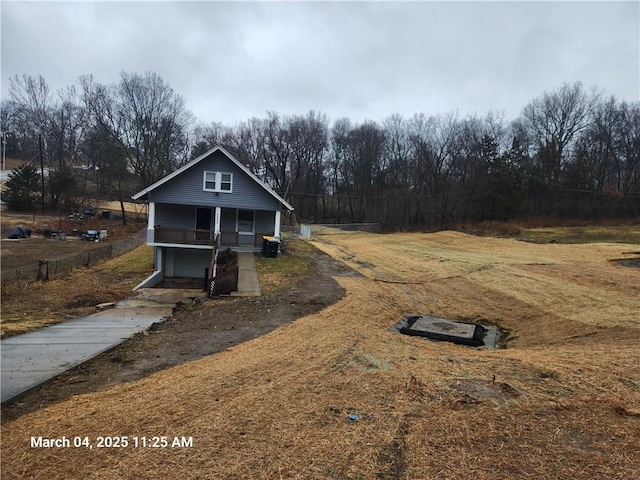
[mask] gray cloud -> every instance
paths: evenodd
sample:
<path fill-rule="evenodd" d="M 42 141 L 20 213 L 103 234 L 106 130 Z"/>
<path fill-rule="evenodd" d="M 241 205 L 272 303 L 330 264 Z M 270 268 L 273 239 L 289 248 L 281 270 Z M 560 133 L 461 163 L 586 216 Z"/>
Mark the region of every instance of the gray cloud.
<path fill-rule="evenodd" d="M 103 84 L 116 81 L 120 72 L 156 72 L 185 98 L 188 107 L 201 120 L 232 124 L 252 116 L 264 116 L 268 109 L 285 114 L 302 113 L 312 109 L 326 113 L 332 120 L 345 116 L 355 121 L 380 120 L 395 112 L 408 115 L 421 111 L 429 115 L 456 110 L 462 115 L 504 110 L 508 118 L 515 118 L 531 99 L 568 81 L 581 81 L 588 87 L 594 85 L 624 100 L 638 101 L 640 88 L 640 4 L 635 2 L 262 2 L 252 3 L 202 2 L 2 2 L 2 96 L 7 96 L 7 78 L 17 74 L 42 74 L 54 90 L 75 83 L 79 75 L 91 73 Z"/>

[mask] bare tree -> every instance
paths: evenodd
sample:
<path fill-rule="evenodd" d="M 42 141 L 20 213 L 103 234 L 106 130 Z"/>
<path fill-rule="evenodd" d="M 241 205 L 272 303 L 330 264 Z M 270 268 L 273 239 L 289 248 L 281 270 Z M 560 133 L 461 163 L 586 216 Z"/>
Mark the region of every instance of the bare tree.
<path fill-rule="evenodd" d="M 5 99 L 0 102 L 0 128 L 2 145 L 3 161 L 6 156 L 22 156 L 23 152 L 29 149 L 28 144 L 32 139 L 21 131 L 19 124 L 19 107 L 16 102 L 10 99 Z M 5 168 L 4 164 L 1 168 Z"/>
<path fill-rule="evenodd" d="M 331 147 L 329 167 L 333 195 L 336 199 L 337 207 L 333 216 L 337 222 L 342 222 L 342 212 L 341 198 L 346 194 L 349 206 L 349 210 L 352 218 L 354 217 L 353 203 L 350 195 L 353 182 L 348 168 L 349 158 L 348 138 L 352 127 L 348 118 L 341 118 L 334 122 L 330 132 L 330 143 Z"/>
<path fill-rule="evenodd" d="M 615 127 L 617 157 L 616 172 L 618 180 L 618 189 L 623 195 L 628 215 L 636 216 L 640 215 L 640 103 L 621 103 L 619 110 L 618 120 Z"/>
<path fill-rule="evenodd" d="M 548 176 L 547 180 L 558 183 L 560 180 L 562 167 L 568 150 L 575 139 L 577 134 L 589 125 L 598 96 L 596 92 L 586 93 L 579 81 L 573 84 L 566 83 L 558 90 L 550 93 L 546 92 L 540 97 L 535 99 L 525 107 L 522 114 L 523 123 L 529 132 L 529 136 L 537 150 L 542 172 Z"/>
<path fill-rule="evenodd" d="M 256 117 L 252 117 L 227 133 L 224 138 L 224 145 L 229 149 L 231 153 L 255 174 L 264 181 L 274 186 L 268 179 L 266 169 L 264 164 L 265 154 L 264 152 L 266 140 L 265 135 L 265 121 Z"/>
<path fill-rule="evenodd" d="M 41 172 L 41 208 L 44 213 L 46 200 L 45 183 L 45 171 L 44 167 L 45 159 L 49 164 L 51 156 L 49 150 L 49 137 L 52 129 L 51 120 L 53 105 L 52 96 L 48 85 L 43 76 L 34 77 L 27 75 L 17 76 L 10 78 L 9 91 L 10 95 L 19 108 L 20 123 L 32 138 L 37 138 Z"/>
<path fill-rule="evenodd" d="M 52 128 L 52 119 L 54 107 L 54 101 L 49 87 L 45 79 L 41 75 L 34 77 L 29 75 L 17 76 L 17 75 L 9 79 L 9 92 L 11 99 L 17 104 L 20 114 L 22 127 L 35 137 L 41 135 L 44 146 L 44 155 L 48 157 L 48 148 L 49 138 Z"/>
<path fill-rule="evenodd" d="M 386 229 L 388 225 L 392 228 L 403 228 L 409 221 L 411 214 L 411 204 L 414 191 L 412 187 L 413 172 L 411 166 L 412 147 L 409 138 L 409 130 L 407 122 L 400 114 L 392 114 L 383 121 L 383 126 L 387 138 L 385 155 L 387 159 L 388 167 L 387 188 L 384 194 L 382 223 Z"/>
<path fill-rule="evenodd" d="M 281 196 L 287 200 L 291 200 L 291 165 L 293 150 L 292 146 L 289 141 L 286 122 L 286 119 L 282 119 L 276 112 L 268 112 L 268 116 L 264 123 L 265 147 L 263 150 L 263 159 L 266 177 L 269 182 Z"/>
<path fill-rule="evenodd" d="M 427 200 L 427 209 L 423 208 L 422 202 L 418 204 L 413 221 L 414 226 L 425 225 L 446 227 L 449 222 L 449 215 L 450 184 L 452 173 L 452 145 L 454 141 L 457 116 L 454 112 L 444 115 L 427 117 L 422 114 L 417 114 L 410 120 L 410 139 L 413 151 L 416 175 L 416 181 L 415 185 L 419 196 Z"/>
<path fill-rule="evenodd" d="M 54 130 L 56 134 L 60 159 L 60 163 L 63 164 L 67 161 L 76 166 L 83 164 L 82 154 L 81 149 L 87 129 L 90 124 L 88 117 L 88 113 L 75 86 L 71 86 L 61 90 L 58 93 L 60 102 L 54 115 Z"/>
<path fill-rule="evenodd" d="M 144 75 L 121 73 L 120 83 L 109 87 L 95 83 L 91 77 L 81 78 L 85 102 L 97 121 L 121 144 L 128 160 L 128 166 L 138 178 L 139 186 L 149 185 L 188 161 L 189 149 L 187 133 L 191 115 L 186 109 L 182 97 L 174 93 L 173 89 L 156 74 L 148 72 Z"/>
<path fill-rule="evenodd" d="M 411 148 L 407 123 L 400 114 L 394 114 L 385 119 L 382 124 L 387 136 L 386 153 L 390 169 L 389 176 L 389 183 L 395 188 L 399 188 L 405 191 L 410 185 L 411 181 L 411 177 L 409 169 L 409 161 L 411 153 Z"/>
<path fill-rule="evenodd" d="M 350 131 L 347 138 L 348 160 L 346 167 L 353 181 L 353 187 L 359 198 L 359 208 L 357 221 L 370 222 L 370 213 L 369 204 L 371 196 L 380 196 L 386 185 L 387 164 L 384 155 L 386 144 L 386 133 L 376 122 L 366 121 Z"/>
<path fill-rule="evenodd" d="M 291 195 L 300 199 L 299 215 L 306 216 L 312 216 L 316 220 L 318 216 L 318 199 L 322 201 L 323 212 L 326 208 L 324 193 L 326 189 L 326 154 L 328 150 L 328 121 L 325 115 L 311 111 L 305 116 L 294 116 L 286 120 L 288 141 L 292 148 L 292 156 L 290 178 L 290 187 Z"/>
<path fill-rule="evenodd" d="M 127 217 L 124 203 L 134 189 L 135 178 L 128 168 L 128 158 L 123 146 L 104 125 L 97 122 L 87 133 L 84 145 L 85 153 L 91 167 L 90 172 L 95 175 L 97 190 L 98 195 L 107 195 L 118 200 L 120 204 L 121 216 L 123 225 L 127 225 Z"/>
<path fill-rule="evenodd" d="M 564 183 L 574 188 L 591 190 L 601 196 L 608 184 L 615 176 L 615 169 L 617 165 L 616 138 L 616 126 L 619 116 L 618 107 L 613 97 L 607 101 L 600 104 L 594 109 L 592 121 L 588 127 L 583 130 L 576 140 L 576 148 L 573 156 L 568 163 Z"/>
<path fill-rule="evenodd" d="M 228 149 L 233 149 L 233 142 L 230 140 L 232 136 L 231 130 L 219 122 L 212 122 L 206 125 L 199 125 L 195 127 L 194 132 L 195 143 L 191 148 L 191 159 L 194 159 L 206 152 L 208 150 L 217 146 L 222 146 Z"/>

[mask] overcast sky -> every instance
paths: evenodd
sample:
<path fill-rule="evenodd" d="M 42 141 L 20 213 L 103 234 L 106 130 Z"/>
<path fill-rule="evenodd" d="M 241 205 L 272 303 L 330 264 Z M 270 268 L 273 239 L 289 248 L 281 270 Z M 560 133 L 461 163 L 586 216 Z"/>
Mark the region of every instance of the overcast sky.
<path fill-rule="evenodd" d="M 202 122 L 218 121 L 229 126 L 253 116 L 264 117 L 267 111 L 289 114 L 304 114 L 311 109 L 325 113 L 331 121 L 346 116 L 356 123 L 367 119 L 380 121 L 394 112 L 409 116 L 417 112 L 433 115 L 456 111 L 462 116 L 504 111 L 507 120 L 515 119 L 529 101 L 568 82 L 580 81 L 587 87 L 595 86 L 621 100 L 638 101 L 640 93 L 640 2 L 550 2 L 425 1 L 407 2 L 218 2 L 212 1 L 40 2 L 1 0 L 2 51 L 1 74 L 3 99 L 8 96 L 8 79 L 17 74 L 43 75 L 54 91 L 76 83 L 81 74 L 93 74 L 99 83 L 115 83 L 121 71 L 143 73 L 149 70 L 160 75 L 186 102 L 187 107 Z"/>

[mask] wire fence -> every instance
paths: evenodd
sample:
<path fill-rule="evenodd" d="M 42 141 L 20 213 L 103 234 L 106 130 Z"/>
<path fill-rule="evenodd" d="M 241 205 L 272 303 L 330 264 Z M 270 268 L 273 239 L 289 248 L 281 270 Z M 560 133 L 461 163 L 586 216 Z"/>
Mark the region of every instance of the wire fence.
<path fill-rule="evenodd" d="M 84 251 L 80 253 L 51 260 L 41 260 L 40 263 L 0 272 L 0 282 L 3 288 L 10 285 L 22 288 L 37 280 L 50 280 L 67 276 L 72 269 L 78 267 L 89 267 L 101 262 L 121 255 L 144 243 L 146 239 L 146 230 L 142 230 L 134 235 L 94 249 Z"/>
<path fill-rule="evenodd" d="M 310 239 L 314 236 L 319 235 L 324 235 L 345 234 L 358 232 L 379 233 L 380 231 L 380 223 L 349 223 L 347 224 L 300 224 L 298 233 L 305 238 Z"/>

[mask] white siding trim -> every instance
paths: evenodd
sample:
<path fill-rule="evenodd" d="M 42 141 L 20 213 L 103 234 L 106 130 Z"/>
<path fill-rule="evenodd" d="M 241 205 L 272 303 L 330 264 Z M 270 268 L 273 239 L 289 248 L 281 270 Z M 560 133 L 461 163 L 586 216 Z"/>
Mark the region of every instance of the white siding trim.
<path fill-rule="evenodd" d="M 214 248 L 210 245 L 202 245 L 184 244 L 153 242 L 148 244 L 149 246 L 160 247 L 184 248 L 194 249 L 211 250 Z"/>
<path fill-rule="evenodd" d="M 148 211 L 148 228 L 153 229 L 155 224 L 155 202 L 149 202 Z"/>
<path fill-rule="evenodd" d="M 155 238 L 154 230 L 155 220 L 155 202 L 149 202 L 148 209 L 148 217 L 147 238 L 147 242 L 150 246 L 154 242 Z"/>
<path fill-rule="evenodd" d="M 280 238 L 280 230 L 281 216 L 281 212 L 282 211 L 278 210 L 275 212 L 274 233 L 274 237 L 279 240 Z"/>

